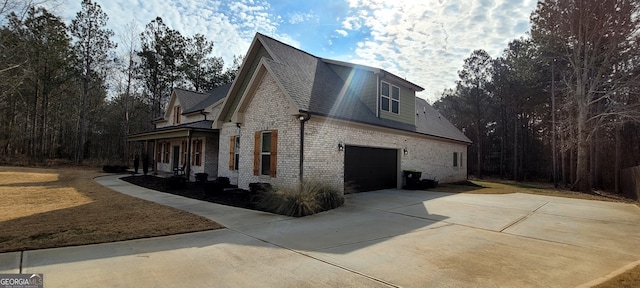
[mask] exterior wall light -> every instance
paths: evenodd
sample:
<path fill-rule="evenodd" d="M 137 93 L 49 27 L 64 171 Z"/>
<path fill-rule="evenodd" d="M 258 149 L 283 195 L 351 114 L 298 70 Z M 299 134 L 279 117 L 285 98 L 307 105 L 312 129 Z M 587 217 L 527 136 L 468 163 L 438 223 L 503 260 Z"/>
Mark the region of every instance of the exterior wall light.
<path fill-rule="evenodd" d="M 403 150 L 403 154 L 406 155 L 408 155 L 409 152 L 407 148 L 404 148 Z"/>
<path fill-rule="evenodd" d="M 343 143 L 341 142 L 339 142 L 338 145 L 338 150 L 340 151 L 344 151 L 345 148 Z"/>

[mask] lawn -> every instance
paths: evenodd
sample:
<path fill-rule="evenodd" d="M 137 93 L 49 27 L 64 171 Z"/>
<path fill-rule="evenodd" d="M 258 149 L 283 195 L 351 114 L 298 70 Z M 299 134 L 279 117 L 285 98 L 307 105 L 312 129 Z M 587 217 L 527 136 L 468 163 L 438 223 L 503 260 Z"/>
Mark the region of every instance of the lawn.
<path fill-rule="evenodd" d="M 554 196 L 590 200 L 632 203 L 638 204 L 638 201 L 634 201 L 617 195 L 601 192 L 601 195 L 580 193 L 561 188 L 554 188 L 552 183 L 524 182 L 518 182 L 506 180 L 472 180 L 464 182 L 451 184 L 441 184 L 437 187 L 428 190 L 442 192 L 482 194 L 498 194 L 521 193 L 525 193 L 549 196 Z"/>
<path fill-rule="evenodd" d="M 104 187 L 97 183 L 93 179 L 104 174 L 93 168 L 42 169 L 38 168 L 4 167 L 0 166 L 0 225 L 0 252 L 18 251 L 110 242 L 209 230 L 223 228 L 220 224 L 199 216 L 166 206 L 125 195 Z"/>

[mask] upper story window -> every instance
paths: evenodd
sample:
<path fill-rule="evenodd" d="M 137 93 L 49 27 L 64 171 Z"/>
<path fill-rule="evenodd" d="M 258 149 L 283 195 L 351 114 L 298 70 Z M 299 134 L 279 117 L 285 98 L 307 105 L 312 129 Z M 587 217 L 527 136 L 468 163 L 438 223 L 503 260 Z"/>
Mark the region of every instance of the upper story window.
<path fill-rule="evenodd" d="M 175 106 L 174 109 L 174 116 L 173 120 L 174 124 L 180 124 L 181 122 L 181 116 L 182 112 L 181 111 L 181 107 L 179 106 Z"/>
<path fill-rule="evenodd" d="M 381 82 L 380 99 L 380 107 L 382 111 L 393 112 L 391 113 L 399 114 L 400 88 L 385 82 Z"/>

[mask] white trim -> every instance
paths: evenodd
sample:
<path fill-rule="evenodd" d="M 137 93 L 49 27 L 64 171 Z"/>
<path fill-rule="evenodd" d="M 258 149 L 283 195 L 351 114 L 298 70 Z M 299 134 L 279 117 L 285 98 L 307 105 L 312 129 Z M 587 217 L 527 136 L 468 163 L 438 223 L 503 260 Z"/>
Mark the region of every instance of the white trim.
<path fill-rule="evenodd" d="M 268 172 L 270 173 L 264 174 L 263 167 L 263 156 L 267 156 L 268 155 L 270 160 L 268 161 L 271 161 L 271 157 L 272 147 L 273 143 L 270 144 L 271 146 L 268 152 L 264 152 L 263 149 L 264 141 L 265 134 L 269 134 L 270 141 L 271 143 L 272 131 L 270 130 L 263 130 L 265 131 L 261 131 L 260 138 L 260 157 L 259 176 L 269 176 L 271 175 L 271 171 Z M 271 166 L 271 163 L 269 163 L 269 170 Z"/>
<path fill-rule="evenodd" d="M 382 102 L 382 98 L 386 98 L 388 101 L 388 109 L 390 110 L 384 110 L 381 104 L 379 110 L 394 114 L 400 115 L 400 96 L 401 88 L 393 84 L 383 80 L 381 83 L 378 98 L 378 102 Z M 385 84 L 389 85 L 389 95 L 383 95 L 382 92 L 382 88 L 383 84 Z M 395 87 L 398 91 L 398 99 L 394 99 L 393 96 L 393 90 Z M 397 112 L 393 112 L 393 103 L 394 101 L 398 103 L 398 110 Z"/>
<path fill-rule="evenodd" d="M 294 115 L 300 114 L 300 109 L 280 83 L 266 64 L 264 57 L 259 63 L 242 96 L 231 117 L 231 121 L 237 123 L 245 123 L 244 112 L 255 95 L 255 91 L 259 88 L 259 85 L 263 80 L 267 74 L 275 81 L 279 89 L 285 96 L 289 103 L 289 114 Z"/>

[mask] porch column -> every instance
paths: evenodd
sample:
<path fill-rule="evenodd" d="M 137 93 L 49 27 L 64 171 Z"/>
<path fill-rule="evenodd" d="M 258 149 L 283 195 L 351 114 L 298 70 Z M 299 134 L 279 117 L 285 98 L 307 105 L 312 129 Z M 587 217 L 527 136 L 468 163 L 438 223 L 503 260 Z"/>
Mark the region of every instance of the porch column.
<path fill-rule="evenodd" d="M 185 170 L 186 180 L 189 181 L 190 175 L 191 160 L 192 142 L 192 130 L 188 130 L 188 138 L 187 151 L 186 168 Z"/>

